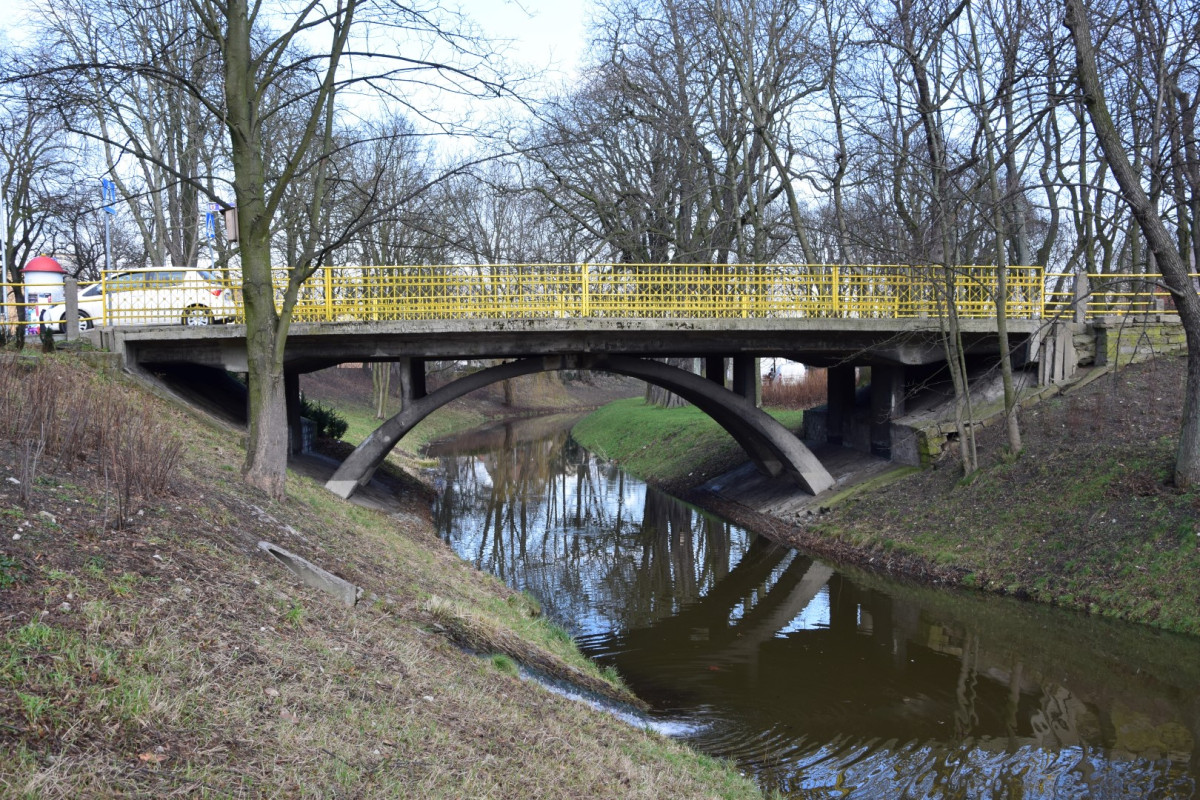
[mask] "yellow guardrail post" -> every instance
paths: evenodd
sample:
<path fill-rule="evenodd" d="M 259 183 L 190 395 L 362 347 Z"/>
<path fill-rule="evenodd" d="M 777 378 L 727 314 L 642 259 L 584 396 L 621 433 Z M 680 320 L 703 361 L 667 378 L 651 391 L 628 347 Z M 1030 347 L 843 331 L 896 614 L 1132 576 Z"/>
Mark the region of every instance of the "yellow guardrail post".
<path fill-rule="evenodd" d="M 831 287 L 830 285 L 831 296 L 830 300 L 833 316 L 840 316 L 841 312 L 841 308 L 839 292 L 840 278 L 840 267 L 835 264 L 831 270 Z"/>
<path fill-rule="evenodd" d="M 585 318 L 590 317 L 591 312 L 590 305 L 590 292 L 589 265 L 585 263 L 580 264 L 581 296 L 581 316 Z"/>
<path fill-rule="evenodd" d="M 323 276 L 324 307 L 325 321 L 332 321 L 333 317 L 332 276 L 331 269 L 328 265 L 322 268 Z"/>

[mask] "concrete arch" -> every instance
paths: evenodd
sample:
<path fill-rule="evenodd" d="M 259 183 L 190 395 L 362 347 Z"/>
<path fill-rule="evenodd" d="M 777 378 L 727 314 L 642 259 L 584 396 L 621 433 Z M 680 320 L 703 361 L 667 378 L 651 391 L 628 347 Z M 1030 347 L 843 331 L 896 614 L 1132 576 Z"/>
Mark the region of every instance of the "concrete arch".
<path fill-rule="evenodd" d="M 487 368 L 452 382 L 425 396 L 408 402 L 405 409 L 383 423 L 362 442 L 341 465 L 325 486 L 332 492 L 345 499 L 367 482 L 391 449 L 408 431 L 439 407 L 470 392 L 499 381 L 533 373 L 566 369 L 581 369 L 607 371 L 641 379 L 672 391 L 707 413 L 735 439 L 761 471 L 773 478 L 786 474 L 805 490 L 816 494 L 834 485 L 834 479 L 810 451 L 789 431 L 772 417 L 741 396 L 701 377 L 656 361 L 626 356 L 602 355 L 552 356 L 522 359 Z"/>

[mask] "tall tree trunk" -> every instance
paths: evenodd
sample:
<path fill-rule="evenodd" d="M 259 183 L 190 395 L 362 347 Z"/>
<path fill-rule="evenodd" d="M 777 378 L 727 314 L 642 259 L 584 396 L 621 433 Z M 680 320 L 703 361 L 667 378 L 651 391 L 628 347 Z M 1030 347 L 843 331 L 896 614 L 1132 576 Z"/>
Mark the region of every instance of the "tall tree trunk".
<path fill-rule="evenodd" d="M 249 421 L 243 476 L 246 482 L 279 499 L 284 495 L 288 444 L 283 373 L 283 354 L 287 328 L 287 317 L 280 318 L 275 308 L 270 256 L 270 217 L 264 197 L 265 173 L 256 104 L 250 25 L 246 0 L 230 0 L 225 65 L 227 119 L 235 177 L 234 186 L 237 201 L 246 321 L 246 343 L 248 363 Z"/>
<path fill-rule="evenodd" d="M 1076 53 L 1076 74 L 1094 133 L 1124 199 L 1138 223 L 1160 271 L 1175 301 L 1185 333 L 1188 349 L 1186 388 L 1174 477 L 1176 485 L 1182 487 L 1195 485 L 1200 479 L 1200 300 L 1179 251 L 1145 191 L 1123 148 L 1120 136 L 1108 110 L 1096 63 L 1086 11 L 1082 0 L 1065 0 L 1066 14 L 1065 21 L 1074 41 Z"/>
<path fill-rule="evenodd" d="M 940 266 L 946 305 L 944 339 L 947 363 L 955 393 L 955 421 L 964 475 L 970 476 L 977 468 L 977 456 L 969 382 L 963 350 L 957 304 L 957 267 L 958 255 L 952 222 L 953 204 L 949 196 L 950 176 L 947 161 L 944 133 L 939 116 L 938 98 L 925 59 L 929 58 L 928 51 L 913 42 L 911 31 L 907 31 L 904 52 L 912 71 L 917 98 L 917 111 L 920 116 L 927 147 L 931 177 L 930 193 L 933 213 L 931 238 L 935 252 L 930 262 Z M 968 0 L 962 0 L 941 23 L 942 28 L 948 27 L 966 8 Z"/>
<path fill-rule="evenodd" d="M 1010 452 L 1015 455 L 1020 452 L 1022 446 L 1017 409 L 1007 323 L 1007 268 L 1008 256 L 1005 205 L 1012 206 L 1016 218 L 1023 220 L 1023 211 L 1011 196 L 1006 197 L 1001 193 L 994 154 L 999 145 L 991 121 L 989 108 L 981 105 L 978 114 L 984 136 L 995 243 L 994 263 L 997 273 L 995 301 L 998 346 L 1000 357 L 1006 430 Z M 976 32 L 974 11 L 968 7 L 967 13 L 970 30 L 979 104 L 983 105 L 986 94 L 983 78 L 983 61 Z M 1014 219 L 1013 229 L 1016 239 L 1016 250 L 1022 267 L 1029 248 L 1024 239 L 1024 224 Z M 1005 158 L 1008 185 L 1015 188 L 1017 183 L 1011 137 L 1006 137 Z M 1011 133 L 1012 124 L 1011 111 L 1012 106 L 1008 81 L 1004 80 L 1002 107 L 1006 116 L 1006 132 Z M 1011 62 L 1006 59 L 1005 70 L 1011 69 Z"/>
<path fill-rule="evenodd" d="M 393 362 L 375 362 L 371 364 L 372 384 L 376 419 L 381 420 L 387 418 L 387 403 L 390 390 L 390 384 L 393 367 Z"/>

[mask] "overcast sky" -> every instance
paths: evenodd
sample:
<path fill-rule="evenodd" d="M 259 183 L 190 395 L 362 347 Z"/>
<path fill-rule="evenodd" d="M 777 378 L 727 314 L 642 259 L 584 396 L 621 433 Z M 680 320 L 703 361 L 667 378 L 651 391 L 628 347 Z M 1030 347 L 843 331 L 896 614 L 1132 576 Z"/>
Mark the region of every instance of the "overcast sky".
<path fill-rule="evenodd" d="M 560 73 L 561 77 L 567 77 L 577 64 L 583 44 L 585 12 L 592 0 L 444 0 L 447 7 L 459 7 L 479 24 L 487 36 L 514 41 L 512 57 L 541 72 Z M 20 41 L 22 37 L 21 22 L 28 11 L 49 0 L 0 0 L 0 32 L 6 33 L 11 41 Z"/>
<path fill-rule="evenodd" d="M 524 96 L 536 96 L 570 84 L 583 55 L 586 19 L 595 0 L 440 0 L 446 9 L 459 9 L 478 25 L 483 35 L 500 43 L 506 58 L 516 74 L 532 75 L 534 83 L 522 82 L 519 86 Z M 29 35 L 23 20 L 31 10 L 51 0 L 0 0 L 0 37 L 19 44 Z M 472 106 L 454 110 L 462 101 L 451 95 L 430 94 L 426 100 L 414 97 L 418 106 L 443 108 L 450 118 L 459 116 Z M 475 109 L 483 116 L 507 116 L 504 104 L 497 105 L 494 100 Z M 449 145 L 444 142 L 440 146 L 456 149 L 464 145 Z M 521 115 L 520 108 L 514 108 L 512 113 Z"/>
<path fill-rule="evenodd" d="M 559 72 L 565 77 L 577 66 L 584 40 L 585 9 L 592 4 L 585 0 L 488 0 L 462 0 L 461 5 L 465 13 L 475 19 L 487 35 L 516 41 L 512 57 L 521 57 L 528 65 L 540 70 Z"/>

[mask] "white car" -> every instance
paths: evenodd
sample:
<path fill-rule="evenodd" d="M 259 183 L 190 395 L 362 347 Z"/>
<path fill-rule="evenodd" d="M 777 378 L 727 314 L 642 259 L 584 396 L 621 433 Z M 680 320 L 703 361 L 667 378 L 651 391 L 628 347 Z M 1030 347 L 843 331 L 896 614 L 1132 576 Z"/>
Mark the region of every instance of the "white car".
<path fill-rule="evenodd" d="M 79 302 L 81 331 L 99 322 L 112 325 L 181 323 L 187 325 L 205 325 L 233 320 L 237 312 L 232 290 L 212 271 L 177 267 L 158 267 L 132 270 L 107 275 L 101 283 L 94 284 L 80 293 Z M 65 332 L 66 318 L 65 303 L 49 306 L 41 319 L 61 321 L 60 332 Z"/>

